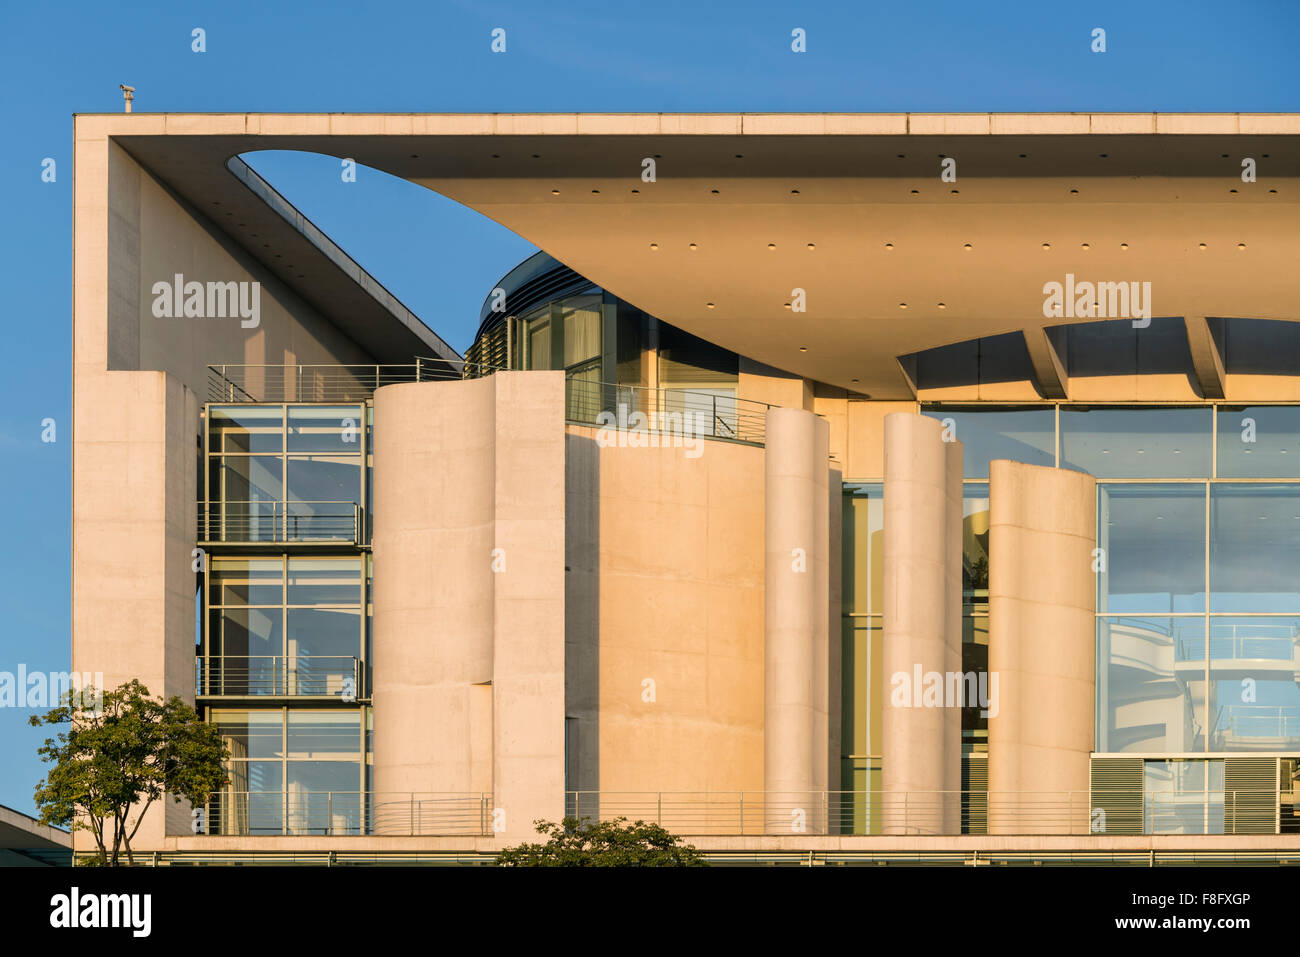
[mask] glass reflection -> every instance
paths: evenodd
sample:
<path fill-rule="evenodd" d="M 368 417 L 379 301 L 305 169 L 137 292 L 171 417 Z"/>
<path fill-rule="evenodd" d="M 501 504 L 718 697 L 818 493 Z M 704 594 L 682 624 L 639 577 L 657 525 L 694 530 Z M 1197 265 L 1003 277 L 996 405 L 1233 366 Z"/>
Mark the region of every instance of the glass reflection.
<path fill-rule="evenodd" d="M 1300 618 L 1253 616 L 1212 618 L 1210 624 L 1210 648 L 1211 713 L 1214 717 L 1210 746 L 1212 751 L 1272 751 L 1300 748 L 1300 674 L 1297 650 L 1300 646 Z"/>
<path fill-rule="evenodd" d="M 1145 834 L 1224 834 L 1224 764 L 1222 760 L 1152 760 L 1144 762 Z"/>
<path fill-rule="evenodd" d="M 990 460 L 1005 459 L 1042 466 L 1055 466 L 1055 410 L 1051 407 L 976 409 L 944 406 L 923 410 L 923 415 L 941 420 L 950 420 L 947 424 L 955 438 L 963 444 L 963 467 L 965 478 L 988 478 Z"/>
<path fill-rule="evenodd" d="M 1218 483 L 1210 487 L 1211 526 L 1210 557 L 1211 611 L 1228 612 L 1300 612 L 1300 486 L 1292 485 Z"/>
<path fill-rule="evenodd" d="M 1186 485 L 1162 484 L 1121 485 L 1113 484 L 1099 486 L 1099 543 L 1104 561 L 1098 572 L 1098 612 L 1155 613 L 1204 611 L 1205 604 L 1205 487 L 1201 484 Z"/>
<path fill-rule="evenodd" d="M 1283 478 L 1300 476 L 1300 406 L 1219 406 L 1217 412 L 1217 473 L 1219 477 L 1237 478 Z"/>
<path fill-rule="evenodd" d="M 1062 407 L 1060 411 L 1061 466 L 1105 478 L 1156 478 L 1207 477 L 1211 475 L 1212 420 L 1210 408 L 1132 407 Z"/>
<path fill-rule="evenodd" d="M 1097 749 L 1101 752 L 1204 752 L 1206 724 L 1205 678 L 1206 656 L 1203 617 L 1110 617 L 1098 619 L 1098 710 Z"/>

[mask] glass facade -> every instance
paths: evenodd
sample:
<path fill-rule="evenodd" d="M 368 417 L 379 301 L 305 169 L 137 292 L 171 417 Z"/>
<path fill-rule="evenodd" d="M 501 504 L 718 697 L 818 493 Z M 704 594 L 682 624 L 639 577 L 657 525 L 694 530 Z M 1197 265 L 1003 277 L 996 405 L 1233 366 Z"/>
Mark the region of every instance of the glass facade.
<path fill-rule="evenodd" d="M 215 801 L 221 833 L 273 834 L 338 834 L 361 833 L 365 767 L 362 711 L 285 708 L 258 710 L 214 709 L 209 716 L 230 752 L 228 784 Z"/>
<path fill-rule="evenodd" d="M 1098 478 L 1096 754 L 1141 758 L 1142 828 L 1150 833 L 1241 833 L 1243 827 L 1265 833 L 1294 826 L 1293 771 L 1300 762 L 1300 517 L 1300 406 L 1220 405 L 1178 406 L 1086 406 L 1061 403 L 1029 407 L 930 406 L 923 413 L 939 419 L 966 447 L 966 640 L 977 626 L 971 592 L 971 519 L 979 507 L 975 499 L 991 460 L 1001 458 L 1085 471 Z M 972 741 L 964 718 L 964 745 Z"/>
<path fill-rule="evenodd" d="M 200 704 L 230 750 L 229 781 L 209 807 L 208 833 L 247 834 L 364 834 L 368 775 L 370 558 L 367 553 L 370 403 L 209 405 L 206 409 L 206 502 L 200 509 L 200 537 L 208 553 L 200 577 L 195 681 Z"/>
<path fill-rule="evenodd" d="M 295 540 L 360 541 L 364 534 L 358 523 L 360 506 L 365 500 L 365 441 L 367 409 L 366 405 L 216 405 L 207 407 L 206 506 L 201 512 L 200 536 L 206 541 L 237 542 L 274 542 Z"/>

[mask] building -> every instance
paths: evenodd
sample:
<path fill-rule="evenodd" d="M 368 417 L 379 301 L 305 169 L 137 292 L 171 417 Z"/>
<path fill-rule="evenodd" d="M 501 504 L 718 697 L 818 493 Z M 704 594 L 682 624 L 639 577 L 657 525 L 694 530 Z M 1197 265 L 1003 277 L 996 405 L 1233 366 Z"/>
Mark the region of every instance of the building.
<path fill-rule="evenodd" d="M 232 747 L 230 785 L 201 810 L 170 804 L 136 838 L 160 860 L 476 860 L 531 836 L 531 821 L 571 815 L 657 819 L 720 860 L 1290 860 L 1300 858 L 1294 779 L 1300 746 L 1300 304 L 1286 278 L 1297 255 L 1300 116 L 1290 115 L 242 115 L 77 116 L 74 245 L 73 669 L 193 698 Z M 238 158 L 255 150 L 292 148 L 349 158 L 438 191 L 498 221 L 543 249 L 486 291 L 478 339 L 462 358 Z"/>

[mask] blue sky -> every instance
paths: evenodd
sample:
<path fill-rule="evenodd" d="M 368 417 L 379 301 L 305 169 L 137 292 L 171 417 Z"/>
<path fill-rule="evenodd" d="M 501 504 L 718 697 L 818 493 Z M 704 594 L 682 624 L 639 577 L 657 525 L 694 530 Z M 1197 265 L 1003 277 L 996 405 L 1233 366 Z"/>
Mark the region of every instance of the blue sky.
<path fill-rule="evenodd" d="M 0 62 L 6 109 L 0 178 L 6 222 L 0 240 L 10 357 L 0 378 L 0 482 L 5 547 L 0 553 L 0 671 L 62 671 L 69 667 L 70 374 L 72 114 L 118 111 L 123 107 L 118 82 L 136 86 L 136 111 L 370 112 L 453 111 L 1300 111 L 1300 1 L 1218 2 L 891 2 L 864 0 L 843 3 L 697 2 L 602 3 L 546 2 L 88 3 L 59 4 L 9 3 L 0 15 Z M 426 190 L 362 168 L 356 184 L 341 185 L 337 160 L 308 155 L 262 154 L 249 159 L 259 171 L 454 347 L 468 346 L 486 290 L 533 247 L 499 227 Z M 0 803 L 31 813 L 33 787 L 44 771 L 34 752 L 44 732 L 26 727 L 31 710 L 0 708 Z M 797 26 L 807 31 L 807 53 L 791 53 L 790 34 Z M 1094 27 L 1107 30 L 1107 53 L 1090 52 Z M 494 27 L 507 30 L 505 54 L 489 51 Z M 207 53 L 191 52 L 191 30 L 206 30 Z M 56 420 L 56 442 L 41 442 L 41 421 Z M 42 160 L 55 159 L 56 181 L 41 182 Z"/>

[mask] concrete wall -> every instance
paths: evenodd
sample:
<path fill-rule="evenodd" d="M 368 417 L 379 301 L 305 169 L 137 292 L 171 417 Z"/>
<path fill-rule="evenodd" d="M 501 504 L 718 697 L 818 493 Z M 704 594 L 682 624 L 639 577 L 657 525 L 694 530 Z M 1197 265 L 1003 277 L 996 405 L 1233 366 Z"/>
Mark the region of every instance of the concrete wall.
<path fill-rule="evenodd" d="M 960 707 L 925 695 L 937 674 L 946 690 L 947 676 L 961 671 L 961 443 L 943 441 L 939 421 L 908 413 L 896 413 L 885 418 L 884 537 L 882 773 L 883 829 L 890 834 L 959 834 L 960 746 Z"/>
<path fill-rule="evenodd" d="M 155 694 L 194 699 L 194 549 L 201 405 L 206 397 L 206 364 L 217 362 L 283 362 L 291 355 L 301 362 L 366 361 L 363 352 L 297 299 L 287 294 L 208 220 L 175 199 L 106 134 L 100 118 L 79 117 L 75 128 L 73 343 L 72 670 L 103 673 L 108 688 L 137 677 Z M 243 329 L 237 319 L 154 319 L 151 284 L 179 272 L 188 278 L 263 282 L 260 328 Z M 136 837 L 136 849 L 160 846 L 165 831 L 162 808 L 154 807 Z M 76 837 L 78 849 L 91 846 L 82 831 Z M 188 815 L 169 815 L 188 831 Z"/>
<path fill-rule="evenodd" d="M 110 239 L 110 254 L 121 259 L 112 283 L 113 307 L 110 313 L 108 369 L 166 369 L 207 400 L 207 365 L 220 363 L 251 364 L 362 364 L 375 361 L 362 347 L 352 341 L 220 229 L 223 214 L 219 206 L 199 212 L 178 198 L 119 147 L 112 144 L 113 217 Z M 260 282 L 260 322 L 256 328 L 243 328 L 238 319 L 158 318 L 153 315 L 154 282 L 171 282 L 178 272 L 188 281 Z"/>
<path fill-rule="evenodd" d="M 629 433 L 614 433 L 603 447 L 597 428 L 568 427 L 567 623 L 566 697 L 571 729 L 571 790 L 603 790 L 601 814 L 620 813 L 615 801 L 649 800 L 651 815 L 656 792 L 759 791 L 763 786 L 763 595 L 764 449 L 700 439 L 695 448 L 628 446 Z"/>
<path fill-rule="evenodd" d="M 484 379 L 385 386 L 375 392 L 373 655 L 374 786 L 376 792 L 492 792 L 498 833 L 526 840 L 536 819 L 558 820 L 563 814 L 564 766 L 564 398 L 561 372 L 503 373 Z"/>
<path fill-rule="evenodd" d="M 1087 833 L 1088 820 L 1089 756 L 1093 748 L 1095 693 L 1095 581 L 1092 552 L 1096 544 L 1096 480 L 1086 474 L 999 460 L 990 466 L 990 615 L 989 672 L 998 678 L 998 708 L 989 714 L 989 833 Z"/>

